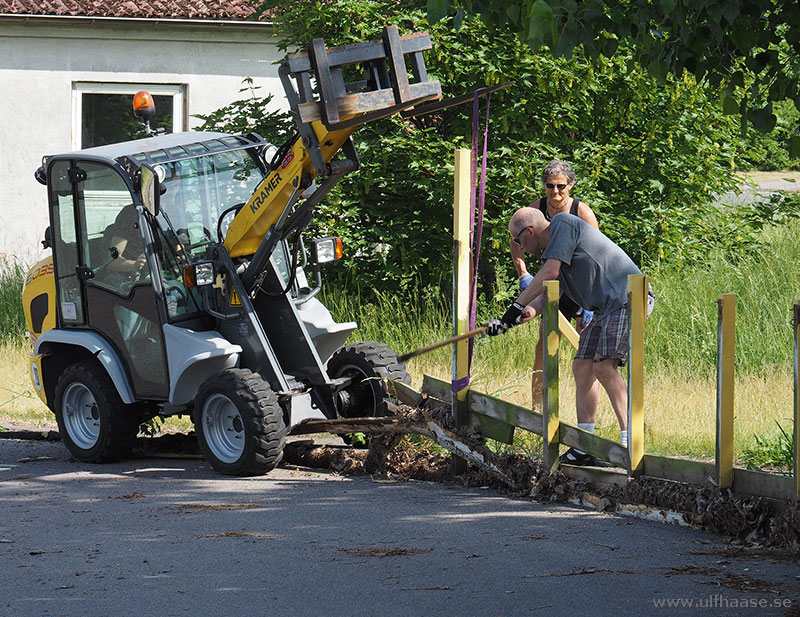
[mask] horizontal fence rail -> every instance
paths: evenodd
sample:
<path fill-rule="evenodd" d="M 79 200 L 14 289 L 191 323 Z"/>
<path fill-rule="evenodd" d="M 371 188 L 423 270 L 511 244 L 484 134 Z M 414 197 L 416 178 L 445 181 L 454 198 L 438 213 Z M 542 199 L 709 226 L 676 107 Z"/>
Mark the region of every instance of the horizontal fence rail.
<path fill-rule="evenodd" d="M 515 428 L 526 430 L 541 436 L 543 424 L 542 415 L 525 407 L 470 389 L 466 400 L 470 423 L 480 429 L 486 437 L 511 445 Z M 644 453 L 642 461 L 642 475 L 649 477 L 687 483 L 700 486 L 716 485 L 716 467 L 714 463 Z M 790 500 L 794 498 L 794 479 L 790 476 L 744 469 L 734 467 L 731 490 L 737 494 L 750 496 L 755 495 L 781 500 Z M 559 440 L 562 445 L 576 448 L 623 468 L 628 467 L 628 451 L 617 442 L 585 431 L 561 421 L 559 425 Z M 450 399 L 450 383 L 429 375 L 424 375 L 421 396 L 418 400 L 421 404 L 427 396 L 448 405 Z"/>

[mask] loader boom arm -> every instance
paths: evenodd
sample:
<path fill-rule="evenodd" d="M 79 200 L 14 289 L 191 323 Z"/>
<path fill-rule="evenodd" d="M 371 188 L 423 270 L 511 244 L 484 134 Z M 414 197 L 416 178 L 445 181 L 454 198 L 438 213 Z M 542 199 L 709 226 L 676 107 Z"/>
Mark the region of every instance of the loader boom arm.
<path fill-rule="evenodd" d="M 308 222 L 310 211 L 301 216 L 297 213 L 299 198 L 315 179 L 326 180 L 314 193 L 327 193 L 340 177 L 358 168 L 358 159 L 349 137 L 360 125 L 412 108 L 417 105 L 441 98 L 441 87 L 438 81 L 428 79 L 422 52 L 432 46 L 428 32 L 399 36 L 396 25 L 383 29 L 382 40 L 326 49 L 322 38 L 309 42 L 307 52 L 287 56 L 279 71 L 298 134 L 280 149 L 281 161 L 273 161 L 271 170 L 232 221 L 226 233 L 224 244 L 231 257 L 259 256 L 251 265 L 253 270 L 260 270 L 279 238 Z M 314 200 L 306 194 L 309 211 L 325 194 Z M 335 161 L 334 157 L 344 149 L 346 160 Z M 406 70 L 406 54 L 412 69 L 411 77 Z M 358 79 L 345 82 L 355 75 Z"/>
<path fill-rule="evenodd" d="M 290 148 L 277 167 L 268 174 L 236 216 L 231 223 L 226 234 L 224 244 L 231 257 L 240 257 L 254 254 L 271 228 L 277 224 L 295 204 L 300 195 L 318 175 L 308 150 L 299 136 L 294 136 Z M 315 122 L 313 129 L 322 136 L 320 149 L 323 159 L 327 164 L 339 152 L 356 127 L 331 132 L 327 131 L 321 122 Z"/>

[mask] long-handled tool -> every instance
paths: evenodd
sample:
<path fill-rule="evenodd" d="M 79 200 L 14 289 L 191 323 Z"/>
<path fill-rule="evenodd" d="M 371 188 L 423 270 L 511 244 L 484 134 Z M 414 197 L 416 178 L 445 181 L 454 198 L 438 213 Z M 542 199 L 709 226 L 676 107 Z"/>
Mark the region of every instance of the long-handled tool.
<path fill-rule="evenodd" d="M 399 361 L 404 362 L 409 359 L 464 339 L 474 337 L 487 331 L 487 326 L 482 326 L 482 327 L 471 330 L 467 332 L 447 339 L 418 349 L 398 356 Z"/>

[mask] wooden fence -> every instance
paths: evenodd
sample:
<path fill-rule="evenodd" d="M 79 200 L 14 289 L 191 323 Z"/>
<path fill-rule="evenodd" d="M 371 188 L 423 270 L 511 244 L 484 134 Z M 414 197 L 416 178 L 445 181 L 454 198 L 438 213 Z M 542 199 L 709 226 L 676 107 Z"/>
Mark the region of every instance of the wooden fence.
<path fill-rule="evenodd" d="M 647 476 L 699 485 L 712 484 L 738 494 L 762 496 L 780 500 L 800 501 L 800 430 L 800 362 L 798 351 L 800 340 L 800 300 L 794 302 L 794 458 L 792 476 L 754 471 L 733 467 L 733 452 L 735 381 L 734 377 L 736 298 L 735 294 L 721 294 L 718 299 L 718 357 L 716 447 L 715 463 L 708 463 L 644 453 L 645 394 L 644 389 L 644 333 L 648 284 L 645 275 L 628 277 L 629 304 L 628 418 L 629 440 L 627 449 L 614 441 L 584 431 L 559 420 L 559 377 L 558 346 L 559 334 L 563 334 L 577 348 L 578 335 L 571 325 L 558 311 L 558 281 L 549 281 L 545 284 L 547 300 L 542 318 L 545 324 L 543 394 L 543 414 L 465 387 L 452 393 L 450 383 L 428 375 L 423 376 L 422 393 L 452 404 L 457 422 L 476 425 L 486 437 L 511 445 L 516 429 L 526 430 L 544 437 L 543 457 L 545 465 L 552 469 L 558 468 L 559 445 L 574 447 L 627 470 L 627 476 Z M 455 198 L 453 322 L 456 336 L 468 330 L 467 312 L 469 293 L 469 192 L 466 187 L 470 160 L 466 149 L 456 152 L 456 185 Z M 453 380 L 463 379 L 467 374 L 467 340 L 453 345 Z M 607 471 L 592 467 L 582 473 L 601 481 L 609 481 Z"/>

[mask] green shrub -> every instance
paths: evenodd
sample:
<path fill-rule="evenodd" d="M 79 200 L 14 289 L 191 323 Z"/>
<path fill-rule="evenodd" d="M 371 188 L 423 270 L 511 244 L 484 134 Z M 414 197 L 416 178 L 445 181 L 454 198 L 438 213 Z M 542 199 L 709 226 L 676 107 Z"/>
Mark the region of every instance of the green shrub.
<path fill-rule="evenodd" d="M 572 195 L 582 198 L 598 212 L 602 229 L 636 260 L 690 258 L 706 248 L 695 235 L 704 210 L 696 205 L 711 202 L 715 195 L 734 189 L 733 162 L 740 132 L 733 118 L 720 113 L 718 93 L 688 76 L 658 84 L 636 65 L 630 52 L 623 49 L 612 59 L 586 56 L 576 51 L 568 60 L 545 52 L 533 54 L 511 31 L 491 30 L 478 20 L 466 19 L 457 30 L 446 19 L 430 27 L 422 3 L 349 0 L 276 2 L 268 0 L 261 5 L 275 21 L 280 47 L 294 52 L 312 38 L 321 36 L 329 47 L 378 38 L 382 26 L 396 23 L 402 32 L 429 30 L 434 44 L 426 59 L 429 74 L 440 81 L 446 98 L 489 85 L 512 84 L 492 95 L 486 216 L 481 250 L 480 293 L 492 300 L 516 283 L 508 252 L 507 222 L 512 212 L 541 196 L 540 169 L 553 157 L 572 161 L 579 179 Z M 353 137 L 361 158 L 361 170 L 346 177 L 317 210 L 312 226 L 320 234 L 342 236 L 348 250 L 334 277 L 357 284 L 364 294 L 379 291 L 408 294 L 422 294 L 426 288 L 449 294 L 450 279 L 454 148 L 469 147 L 472 129 L 471 104 L 416 119 L 388 118 L 360 128 Z M 268 138 L 280 134 L 280 122 L 257 110 L 269 101 L 251 95 L 206 118 L 205 129 L 262 127 Z"/>

